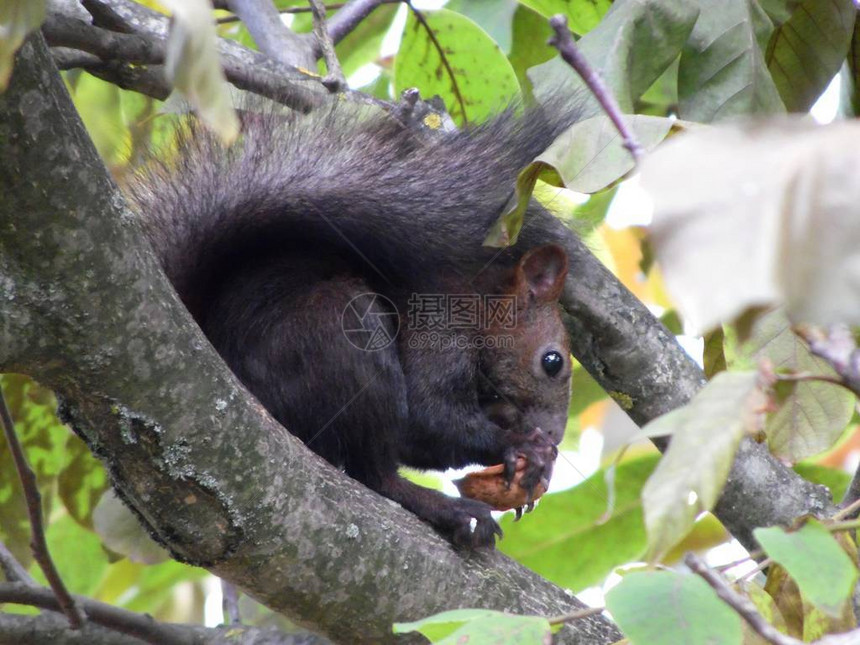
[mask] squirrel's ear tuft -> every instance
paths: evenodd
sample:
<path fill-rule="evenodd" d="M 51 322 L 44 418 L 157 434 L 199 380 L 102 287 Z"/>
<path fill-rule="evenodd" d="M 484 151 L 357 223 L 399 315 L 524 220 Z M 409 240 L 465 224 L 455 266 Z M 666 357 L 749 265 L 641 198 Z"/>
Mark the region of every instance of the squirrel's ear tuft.
<path fill-rule="evenodd" d="M 538 302 L 549 302 L 558 300 L 563 288 L 568 268 L 567 254 L 562 247 L 554 244 L 547 244 L 533 249 L 526 253 L 520 261 L 517 270 L 518 292 L 532 296 Z"/>

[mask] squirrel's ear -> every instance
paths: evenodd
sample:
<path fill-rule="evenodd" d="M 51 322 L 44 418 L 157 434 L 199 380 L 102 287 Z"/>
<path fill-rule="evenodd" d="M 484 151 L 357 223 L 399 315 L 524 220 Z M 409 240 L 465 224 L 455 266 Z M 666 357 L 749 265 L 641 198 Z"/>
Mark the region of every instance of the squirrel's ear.
<path fill-rule="evenodd" d="M 568 267 L 567 255 L 563 248 L 554 244 L 547 244 L 533 249 L 526 253 L 520 261 L 517 270 L 518 292 L 523 295 L 530 295 L 538 302 L 550 302 L 558 299 L 562 291 Z"/>

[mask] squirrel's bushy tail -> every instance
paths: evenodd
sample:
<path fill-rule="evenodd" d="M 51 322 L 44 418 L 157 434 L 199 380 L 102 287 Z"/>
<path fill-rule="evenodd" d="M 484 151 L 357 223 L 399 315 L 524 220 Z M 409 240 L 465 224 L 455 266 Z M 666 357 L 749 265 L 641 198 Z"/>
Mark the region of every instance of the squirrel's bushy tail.
<path fill-rule="evenodd" d="M 226 148 L 197 126 L 188 126 L 180 138 L 179 149 L 165 160 L 151 162 L 130 185 L 129 192 L 168 275 L 187 304 L 219 268 L 232 265 L 246 256 L 297 244 L 308 250 L 318 246 L 353 252 L 405 282 L 433 267 L 437 272 L 446 262 L 455 267 L 487 257 L 481 242 L 513 192 L 517 173 L 552 142 L 575 117 L 558 107 L 527 110 L 520 114 L 511 108 L 478 127 L 433 138 L 422 138 L 382 117 L 362 117 L 343 106 L 309 116 L 293 118 L 271 113 L 246 116 L 241 140 Z"/>

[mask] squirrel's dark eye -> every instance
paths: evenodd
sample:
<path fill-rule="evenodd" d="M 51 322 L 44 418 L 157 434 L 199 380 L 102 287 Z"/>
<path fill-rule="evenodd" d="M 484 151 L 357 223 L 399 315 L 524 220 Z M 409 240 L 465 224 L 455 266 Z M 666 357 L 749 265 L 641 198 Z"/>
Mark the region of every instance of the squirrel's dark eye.
<path fill-rule="evenodd" d="M 555 351 L 549 351 L 542 358 L 542 366 L 544 370 L 550 377 L 554 377 L 561 371 L 564 361 L 564 360 L 560 353 Z"/>

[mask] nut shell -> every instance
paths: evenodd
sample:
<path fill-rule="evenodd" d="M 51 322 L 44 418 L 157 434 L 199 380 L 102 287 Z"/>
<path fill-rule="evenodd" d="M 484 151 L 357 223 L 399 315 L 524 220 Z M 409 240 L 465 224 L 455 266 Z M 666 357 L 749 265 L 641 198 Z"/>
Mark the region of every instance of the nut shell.
<path fill-rule="evenodd" d="M 457 487 L 462 496 L 484 502 L 491 506 L 494 510 L 503 511 L 529 506 L 546 492 L 546 488 L 539 482 L 536 486 L 530 499 L 528 492 L 520 485 L 527 463 L 526 458 L 517 458 L 516 469 L 509 488 L 504 478 L 504 467 L 501 463 L 470 474 L 453 482 Z"/>

